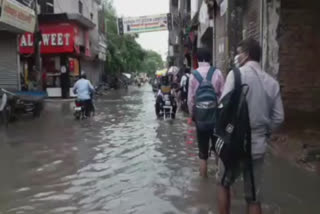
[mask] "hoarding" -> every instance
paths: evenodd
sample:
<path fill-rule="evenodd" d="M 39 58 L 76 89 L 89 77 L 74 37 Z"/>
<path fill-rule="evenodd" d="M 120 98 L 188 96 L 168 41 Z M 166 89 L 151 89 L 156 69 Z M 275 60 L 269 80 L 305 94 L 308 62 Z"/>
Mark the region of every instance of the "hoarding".
<path fill-rule="evenodd" d="M 78 35 L 79 30 L 77 26 L 72 24 L 56 25 L 43 25 L 45 24 L 39 26 L 42 34 L 41 53 L 45 54 L 73 53 L 76 49 L 76 35 Z M 34 51 L 34 35 L 31 33 L 25 33 L 20 36 L 19 47 L 21 54 L 32 54 Z"/>
<path fill-rule="evenodd" d="M 160 14 L 158 15 L 136 17 L 119 18 L 118 21 L 118 26 L 119 34 L 132 34 L 149 32 L 160 31 L 165 31 L 169 29 L 171 24 L 171 19 L 169 14 Z"/>
<path fill-rule="evenodd" d="M 12 0 L 0 0 L 1 9 L 0 14 L 0 22 L 4 23 L 20 30 L 28 32 L 34 32 L 36 19 L 35 16 L 35 12 L 31 9 L 16 1 Z"/>

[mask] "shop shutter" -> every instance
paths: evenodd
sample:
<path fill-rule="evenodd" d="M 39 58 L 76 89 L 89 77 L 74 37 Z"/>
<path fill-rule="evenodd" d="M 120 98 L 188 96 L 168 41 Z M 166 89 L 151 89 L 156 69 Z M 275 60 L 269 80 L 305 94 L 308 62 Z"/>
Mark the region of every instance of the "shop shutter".
<path fill-rule="evenodd" d="M 17 44 L 16 35 L 5 32 L 1 32 L 0 35 L 0 88 L 13 89 L 18 89 L 17 61 Z"/>

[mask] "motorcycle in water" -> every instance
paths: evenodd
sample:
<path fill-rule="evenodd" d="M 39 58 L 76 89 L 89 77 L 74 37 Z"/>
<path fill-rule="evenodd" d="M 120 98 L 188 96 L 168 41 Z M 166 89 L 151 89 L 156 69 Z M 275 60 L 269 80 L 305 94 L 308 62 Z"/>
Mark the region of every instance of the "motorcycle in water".
<path fill-rule="evenodd" d="M 85 115 L 86 110 L 85 106 L 85 102 L 77 99 L 75 102 L 74 113 L 75 119 L 80 120 L 80 119 L 82 120 L 86 118 L 86 113 Z"/>
<path fill-rule="evenodd" d="M 75 102 L 74 112 L 74 116 L 76 120 L 83 120 L 87 118 L 92 116 L 94 114 L 95 110 L 94 104 L 92 103 L 90 104 L 85 101 L 77 99 Z M 88 112 L 88 114 L 85 113 Z M 89 108 L 88 110 L 86 109 Z"/>
<path fill-rule="evenodd" d="M 156 112 L 157 116 L 159 119 L 162 118 L 165 120 L 170 119 L 175 119 L 176 109 L 176 103 L 173 96 L 169 93 L 165 94 L 161 95 L 163 96 L 158 96 L 156 103 Z"/>

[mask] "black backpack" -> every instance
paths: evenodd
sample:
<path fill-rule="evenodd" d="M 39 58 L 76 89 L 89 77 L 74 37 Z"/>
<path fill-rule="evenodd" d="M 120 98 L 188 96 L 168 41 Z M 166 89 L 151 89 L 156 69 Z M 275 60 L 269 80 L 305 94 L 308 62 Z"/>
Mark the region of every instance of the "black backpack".
<path fill-rule="evenodd" d="M 235 167 L 237 167 L 240 161 L 246 161 L 249 165 L 251 173 L 252 191 L 255 200 L 255 191 L 252 166 L 251 143 L 251 131 L 249 113 L 246 97 L 249 89 L 248 85 L 242 84 L 241 79 L 241 74 L 239 69 L 236 68 L 233 70 L 235 82 L 234 89 L 221 99 L 219 106 L 219 115 L 217 121 L 215 132 L 216 140 L 213 145 L 213 149 L 225 166 L 226 171 Z M 224 174 L 221 183 L 224 185 L 226 174 Z"/>

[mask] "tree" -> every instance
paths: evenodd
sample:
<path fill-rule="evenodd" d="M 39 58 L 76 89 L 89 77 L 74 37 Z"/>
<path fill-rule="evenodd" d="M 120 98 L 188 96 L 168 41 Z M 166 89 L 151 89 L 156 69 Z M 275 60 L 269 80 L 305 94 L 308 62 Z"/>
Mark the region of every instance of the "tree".
<path fill-rule="evenodd" d="M 135 72 L 139 71 L 141 64 L 144 60 L 145 52 L 139 44 L 135 40 L 135 35 L 118 35 L 117 23 L 117 19 L 116 12 L 110 0 L 105 0 L 104 4 L 106 12 L 106 17 L 105 17 L 107 25 L 107 42 L 108 46 L 106 67 L 108 72 Z"/>
<path fill-rule="evenodd" d="M 145 60 L 143 61 L 141 69 L 142 69 L 141 72 L 148 73 L 146 74 L 153 75 L 158 70 L 160 70 L 164 68 L 164 63 L 161 57 L 161 55 L 156 52 L 155 52 L 151 50 L 147 50 L 146 53 Z"/>
<path fill-rule="evenodd" d="M 117 22 L 117 18 L 116 11 L 111 0 L 104 0 L 105 13 L 105 17 L 107 29 L 106 36 L 107 34 L 107 40 L 108 48 L 107 52 L 106 71 L 111 73 L 118 72 L 140 73 L 141 72 L 151 73 L 163 67 L 163 62 L 160 55 L 153 51 L 147 51 L 142 48 L 136 41 L 136 35 L 118 35 Z"/>

